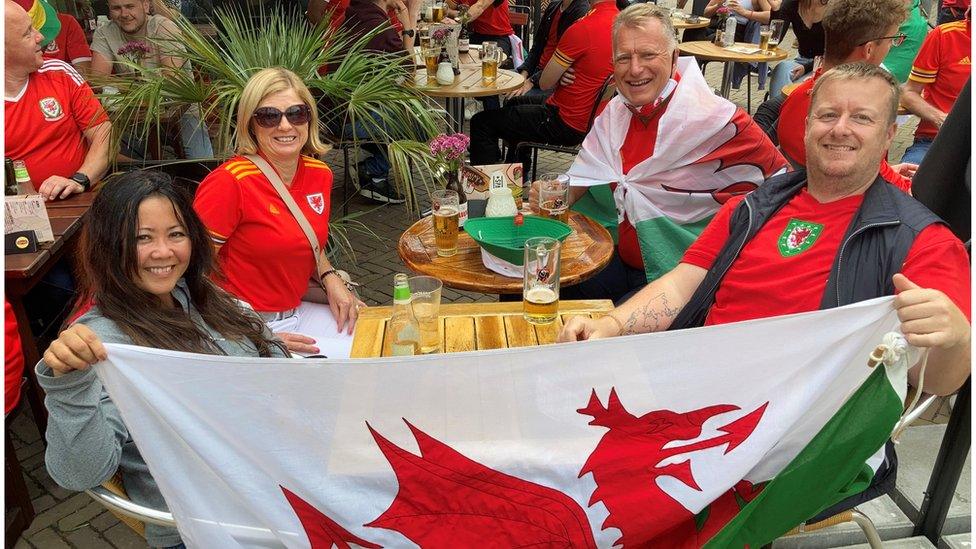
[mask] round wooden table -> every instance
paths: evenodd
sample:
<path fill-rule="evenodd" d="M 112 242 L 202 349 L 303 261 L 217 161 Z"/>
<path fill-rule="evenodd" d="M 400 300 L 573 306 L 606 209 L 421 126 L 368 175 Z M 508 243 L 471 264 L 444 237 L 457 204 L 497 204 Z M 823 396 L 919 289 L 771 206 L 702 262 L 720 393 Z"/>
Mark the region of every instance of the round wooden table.
<path fill-rule="evenodd" d="M 776 47 L 764 53 L 760 51 L 758 44 L 737 42 L 731 47 L 736 49 L 725 48 L 708 41 L 679 42 L 678 48 L 681 53 L 695 56 L 698 60 L 713 61 L 720 61 L 725 63 L 720 93 L 727 99 L 730 93 L 734 62 L 743 62 L 748 63 L 777 61 L 785 59 L 788 55 L 786 51 Z"/>
<path fill-rule="evenodd" d="M 503 276 L 487 269 L 482 262 L 480 246 L 463 230 L 459 234 L 457 255 L 449 257 L 437 256 L 432 225 L 432 218 L 428 216 L 418 221 L 405 231 L 398 242 L 397 251 L 406 266 L 413 272 L 440 278 L 445 286 L 463 290 L 500 294 L 515 294 L 523 292 L 523 279 Z M 605 267 L 612 257 L 614 245 L 610 233 L 597 222 L 575 211 L 570 211 L 569 224 L 575 231 L 563 242 L 560 272 L 561 285 L 566 286 L 578 283 L 593 276 Z"/>
<path fill-rule="evenodd" d="M 706 17 L 698 16 L 696 20 L 690 20 L 685 17 L 677 17 L 672 14 L 671 19 L 672 24 L 676 31 L 686 29 L 695 29 L 708 27 L 710 23 L 710 19 Z"/>
<path fill-rule="evenodd" d="M 511 70 L 498 69 L 495 83 L 487 86 L 483 84 L 480 66 L 460 65 L 461 75 L 456 75 L 453 83 L 449 85 L 441 85 L 432 80 L 429 85 L 426 69 L 419 69 L 416 75 L 414 85 L 420 92 L 428 96 L 438 98 L 444 98 L 452 129 L 456 133 L 463 133 L 464 113 L 464 100 L 468 98 L 491 96 L 506 93 L 517 89 L 523 85 L 525 78 L 520 74 Z"/>

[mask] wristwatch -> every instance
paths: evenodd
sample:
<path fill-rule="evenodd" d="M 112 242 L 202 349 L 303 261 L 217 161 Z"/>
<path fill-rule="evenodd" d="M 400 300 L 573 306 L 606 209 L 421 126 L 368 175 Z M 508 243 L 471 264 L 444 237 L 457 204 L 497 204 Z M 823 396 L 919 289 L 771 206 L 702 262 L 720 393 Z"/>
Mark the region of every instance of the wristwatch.
<path fill-rule="evenodd" d="M 415 37 L 416 33 L 415 29 L 404 29 L 402 32 L 403 37 L 407 37 L 411 38 Z"/>
<path fill-rule="evenodd" d="M 68 178 L 83 186 L 83 191 L 88 191 L 91 187 L 91 182 L 88 176 L 81 172 L 77 172 Z"/>

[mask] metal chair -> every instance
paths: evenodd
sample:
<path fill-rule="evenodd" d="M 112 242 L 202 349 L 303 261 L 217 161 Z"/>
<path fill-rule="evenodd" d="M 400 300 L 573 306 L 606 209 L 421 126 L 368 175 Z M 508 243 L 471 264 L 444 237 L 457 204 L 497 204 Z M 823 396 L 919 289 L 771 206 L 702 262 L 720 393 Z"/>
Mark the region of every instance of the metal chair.
<path fill-rule="evenodd" d="M 516 148 L 517 154 L 526 148 L 531 149 L 532 153 L 532 181 L 536 179 L 538 161 L 538 153 L 539 149 L 568 154 L 578 154 L 580 147 L 579 145 L 569 147 L 536 142 L 522 142 L 517 144 Z M 599 89 L 594 101 L 588 121 L 586 131 L 588 133 L 592 127 L 594 121 L 603 106 L 616 95 L 617 91 L 613 79 L 613 75 L 609 75 Z"/>
<path fill-rule="evenodd" d="M 107 508 L 121 521 L 141 536 L 145 537 L 145 523 L 149 523 L 176 528 L 176 523 L 171 513 L 147 507 L 134 503 L 128 498 L 122 485 L 119 473 L 101 485 L 84 491 L 93 499 Z"/>

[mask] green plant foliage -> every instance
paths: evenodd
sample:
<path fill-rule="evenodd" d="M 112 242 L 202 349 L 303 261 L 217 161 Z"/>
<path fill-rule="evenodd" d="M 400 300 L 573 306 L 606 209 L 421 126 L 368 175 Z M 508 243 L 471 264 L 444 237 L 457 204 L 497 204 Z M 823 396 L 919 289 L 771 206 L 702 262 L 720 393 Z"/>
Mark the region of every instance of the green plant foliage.
<path fill-rule="evenodd" d="M 357 135 L 347 135 L 346 141 L 388 144 L 397 170 L 392 179 L 409 199 L 408 208 L 417 210 L 410 165 L 418 166 L 422 175 L 429 164 L 429 154 L 414 145 L 400 147 L 397 141 L 426 142 L 442 124 L 442 111 L 431 109 L 428 99 L 411 87 L 400 84 L 412 75 L 412 63 L 406 63 L 403 55 L 366 51 L 368 40 L 385 29 L 381 27 L 356 40 L 344 31 L 331 31 L 326 20 L 313 28 L 297 13 L 262 18 L 259 25 L 251 24 L 249 17 L 234 9 L 217 9 L 212 20 L 217 36 L 206 36 L 180 16 L 175 21 L 181 32 L 179 40 L 154 40 L 165 50 L 178 44 L 190 70 L 149 69 L 133 63 L 123 63 L 129 73 L 93 80 L 93 84 L 117 87 L 119 95 L 104 96 L 114 128 L 113 145 L 117 151 L 122 130 L 145 140 L 151 131 L 159 131 L 160 123 L 145 124 L 179 116 L 187 108 L 198 109 L 210 127 L 216 156 L 229 157 L 233 148 L 237 106 L 248 77 L 263 68 L 281 66 L 299 75 L 318 99 L 319 132 L 326 142 L 337 143 L 342 139 L 332 131 L 349 124 L 361 127 Z M 344 240 L 344 231 L 334 231 L 337 239 Z M 324 76 L 318 72 L 322 66 L 330 67 Z M 333 227 L 345 221 L 333 219 Z"/>

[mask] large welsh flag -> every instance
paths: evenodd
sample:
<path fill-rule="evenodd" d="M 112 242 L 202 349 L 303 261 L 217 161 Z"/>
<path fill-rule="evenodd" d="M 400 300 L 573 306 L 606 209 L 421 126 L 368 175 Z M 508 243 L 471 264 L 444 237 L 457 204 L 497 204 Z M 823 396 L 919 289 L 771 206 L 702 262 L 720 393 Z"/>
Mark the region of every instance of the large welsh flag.
<path fill-rule="evenodd" d="M 95 366 L 170 505 L 186 543 L 192 547 L 599 547 L 759 547 L 833 503 L 864 489 L 879 461 L 876 456 L 899 418 L 906 387 L 906 362 L 869 368 L 868 355 L 899 324 L 889 297 L 832 310 L 681 331 L 531 348 L 368 360 L 236 359 L 109 345 L 109 360 Z"/>

